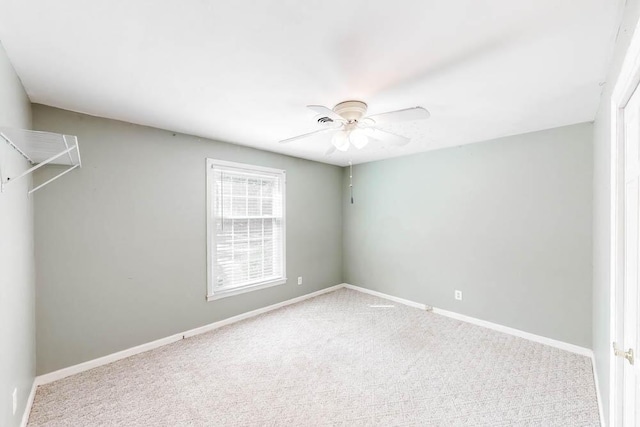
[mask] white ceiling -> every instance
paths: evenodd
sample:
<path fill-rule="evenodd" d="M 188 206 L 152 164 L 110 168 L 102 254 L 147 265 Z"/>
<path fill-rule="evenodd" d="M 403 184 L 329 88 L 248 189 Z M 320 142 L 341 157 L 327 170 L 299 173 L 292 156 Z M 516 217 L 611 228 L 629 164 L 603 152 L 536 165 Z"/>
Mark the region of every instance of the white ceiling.
<path fill-rule="evenodd" d="M 623 0 L 390 0 L 384 1 L 346 0 L 303 1 L 289 0 L 180 0 L 1 0 L 0 5 L 0 38 L 32 101 L 61 108 L 216 139 L 340 165 L 363 162 L 593 120 L 612 51 Z M 413 138 L 410 144 L 401 148 L 372 147 L 324 156 L 330 142 L 325 136 L 282 146 L 277 140 L 318 129 L 306 104 L 321 104 L 330 107 L 349 98 L 367 102 L 370 114 L 420 105 L 432 112 L 431 119 L 386 128 Z"/>

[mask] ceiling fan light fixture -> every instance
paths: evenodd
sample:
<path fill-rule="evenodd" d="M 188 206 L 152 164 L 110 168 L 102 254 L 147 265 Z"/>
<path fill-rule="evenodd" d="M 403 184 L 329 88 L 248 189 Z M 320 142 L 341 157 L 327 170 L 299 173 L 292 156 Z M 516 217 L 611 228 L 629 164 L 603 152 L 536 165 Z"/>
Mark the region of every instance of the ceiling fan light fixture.
<path fill-rule="evenodd" d="M 367 110 L 367 104 L 361 101 L 352 100 L 339 103 L 331 109 L 321 105 L 308 105 L 307 107 L 316 114 L 315 119 L 318 124 L 322 125 L 322 128 L 304 134 L 281 140 L 280 143 L 289 143 L 313 137 L 319 134 L 331 134 L 331 145 L 325 155 L 330 155 L 337 151 L 348 152 L 351 146 L 359 150 L 372 143 L 381 144 L 382 149 L 388 145 L 393 146 L 403 146 L 410 142 L 410 138 L 384 130 L 380 126 L 397 122 L 423 120 L 429 118 L 430 114 L 425 108 L 418 106 L 366 116 Z"/>
<path fill-rule="evenodd" d="M 332 143 L 338 150 L 343 151 L 347 151 L 349 147 L 349 138 L 346 132 L 342 131 L 338 131 L 340 132 L 336 132 L 332 138 Z"/>
<path fill-rule="evenodd" d="M 354 129 L 356 130 L 351 131 L 349 135 L 349 142 L 357 149 L 362 149 L 367 145 L 369 141 L 368 137 L 364 133 L 364 132 L 358 129 Z"/>

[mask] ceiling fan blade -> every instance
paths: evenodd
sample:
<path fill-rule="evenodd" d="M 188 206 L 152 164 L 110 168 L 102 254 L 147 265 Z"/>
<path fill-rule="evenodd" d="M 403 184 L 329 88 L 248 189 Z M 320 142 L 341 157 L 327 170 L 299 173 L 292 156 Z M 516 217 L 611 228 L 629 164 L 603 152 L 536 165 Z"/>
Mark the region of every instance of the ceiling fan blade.
<path fill-rule="evenodd" d="M 332 110 L 324 106 L 316 105 L 308 105 L 307 107 L 316 113 L 322 116 L 327 117 L 331 119 L 336 122 L 343 123 L 347 121 L 341 116 Z"/>
<path fill-rule="evenodd" d="M 311 132 L 286 139 L 279 141 L 281 143 L 288 143 L 299 140 L 303 139 L 322 133 L 337 130 L 334 128 L 329 128 L 325 129 L 322 129 Z"/>
<path fill-rule="evenodd" d="M 325 153 L 325 156 L 329 156 L 333 154 L 336 150 L 336 148 L 332 143 L 330 147 Z"/>
<path fill-rule="evenodd" d="M 430 117 L 430 113 L 423 107 L 415 107 L 411 108 L 403 109 L 369 116 L 363 119 L 366 124 L 373 120 L 375 124 L 385 124 L 403 121 L 410 121 L 426 119 Z"/>
<path fill-rule="evenodd" d="M 370 127 L 363 127 L 362 130 L 369 138 L 377 140 L 382 142 L 387 143 L 398 146 L 404 146 L 410 142 L 410 138 L 396 134 L 376 128 Z"/>

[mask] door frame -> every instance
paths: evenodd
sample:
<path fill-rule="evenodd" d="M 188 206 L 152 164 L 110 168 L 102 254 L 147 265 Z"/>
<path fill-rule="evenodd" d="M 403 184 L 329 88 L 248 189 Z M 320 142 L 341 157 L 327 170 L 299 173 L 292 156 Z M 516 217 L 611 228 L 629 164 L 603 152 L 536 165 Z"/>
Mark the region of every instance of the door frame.
<path fill-rule="evenodd" d="M 611 185 L 610 198 L 610 325 L 609 348 L 609 388 L 610 392 L 609 405 L 609 426 L 615 426 L 616 408 L 622 404 L 622 396 L 618 395 L 620 374 L 617 369 L 617 359 L 613 355 L 611 343 L 615 341 L 621 344 L 624 309 L 623 301 L 624 283 L 624 135 L 624 110 L 633 93 L 640 85 L 640 20 L 636 27 L 627 51 L 611 97 L 611 146 L 610 181 Z"/>

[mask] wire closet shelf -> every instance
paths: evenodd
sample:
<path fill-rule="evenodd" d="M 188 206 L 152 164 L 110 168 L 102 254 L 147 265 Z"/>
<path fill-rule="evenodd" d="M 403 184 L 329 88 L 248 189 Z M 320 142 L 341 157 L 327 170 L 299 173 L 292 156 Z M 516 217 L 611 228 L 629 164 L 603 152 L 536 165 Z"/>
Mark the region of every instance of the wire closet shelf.
<path fill-rule="evenodd" d="M 69 166 L 66 169 L 44 182 L 29 190 L 28 195 L 36 191 L 71 171 L 81 166 L 81 160 L 78 143 L 76 136 L 45 132 L 11 128 L 0 128 L 0 137 L 8 144 L 30 162 L 32 167 L 15 176 L 4 176 L 0 169 L 0 191 L 4 192 L 6 186 L 30 174 L 45 165 L 58 165 Z"/>

